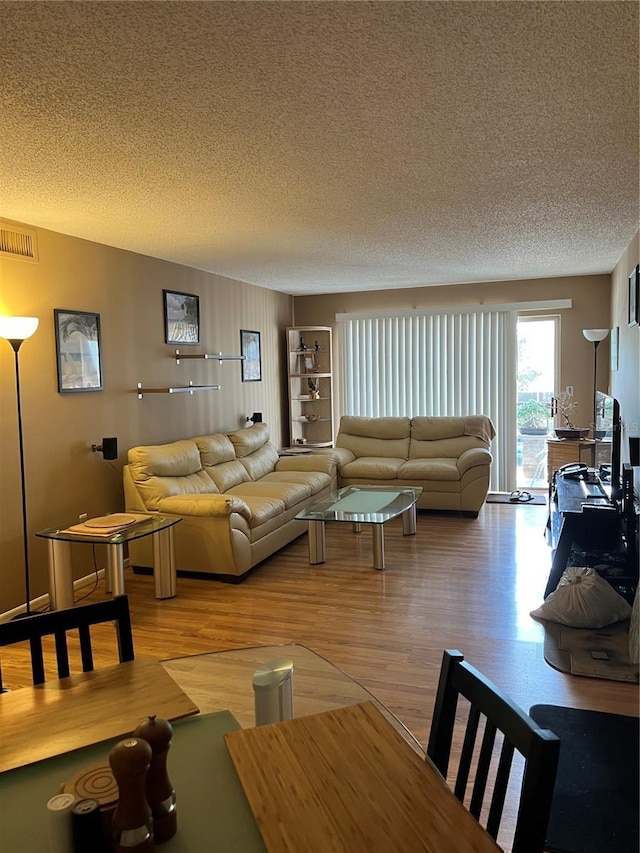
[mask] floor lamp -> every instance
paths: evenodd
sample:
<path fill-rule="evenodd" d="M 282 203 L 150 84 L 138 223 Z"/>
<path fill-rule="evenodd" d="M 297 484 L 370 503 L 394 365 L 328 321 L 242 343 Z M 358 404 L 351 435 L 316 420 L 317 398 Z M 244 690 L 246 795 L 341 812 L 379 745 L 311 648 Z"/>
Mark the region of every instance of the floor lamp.
<path fill-rule="evenodd" d="M 597 416 L 597 350 L 599 343 L 607 337 L 609 333 L 609 329 L 583 329 L 583 336 L 594 345 L 594 367 L 593 390 L 593 420 L 592 424 L 593 438 L 595 439 L 596 434 Z"/>
<path fill-rule="evenodd" d="M 14 351 L 15 357 L 16 389 L 21 487 L 23 534 L 24 569 L 25 577 L 26 613 L 21 615 L 31 615 L 30 596 L 29 553 L 28 544 L 26 497 L 21 403 L 19 365 L 19 351 L 21 344 L 35 332 L 39 322 L 38 318 L 28 317 L 0 317 L 0 337 L 5 338 L 11 345 Z"/>

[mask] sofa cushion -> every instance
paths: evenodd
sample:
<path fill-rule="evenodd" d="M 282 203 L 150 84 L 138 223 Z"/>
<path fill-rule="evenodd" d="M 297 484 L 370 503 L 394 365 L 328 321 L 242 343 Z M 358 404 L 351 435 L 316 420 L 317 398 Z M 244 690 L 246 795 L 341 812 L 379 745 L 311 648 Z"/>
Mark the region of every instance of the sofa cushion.
<path fill-rule="evenodd" d="M 284 471 L 282 472 L 273 472 L 261 478 L 261 482 L 292 483 L 308 487 L 308 495 L 315 494 L 329 486 L 331 482 L 331 478 L 327 473 L 307 471 L 306 472 Z"/>
<path fill-rule="evenodd" d="M 410 418 L 396 417 L 370 418 L 351 416 L 343 416 L 340 421 L 340 427 L 336 443 L 336 447 L 349 449 L 356 457 L 386 457 L 407 459 L 409 452 Z"/>
<path fill-rule="evenodd" d="M 234 446 L 227 435 L 220 433 L 197 437 L 193 439 L 199 450 L 203 467 L 214 483 L 218 491 L 224 493 L 234 486 L 249 480 L 249 475 L 244 465 L 236 458 Z"/>
<path fill-rule="evenodd" d="M 399 458 L 375 457 L 360 457 L 343 466 L 340 473 L 343 480 L 349 480 L 355 478 L 370 478 L 374 480 L 385 480 L 392 479 L 398 476 L 398 472 L 406 460 Z"/>
<path fill-rule="evenodd" d="M 219 491 L 201 467 L 198 449 L 193 441 L 184 440 L 164 445 L 132 447 L 128 452 L 128 470 L 144 503 L 146 509 L 157 511 L 159 501 L 169 496 L 203 494 Z"/>
<path fill-rule="evenodd" d="M 259 497 L 270 498 L 280 501 L 283 507 L 292 507 L 310 496 L 310 487 L 304 483 L 282 482 L 274 482 L 264 478 L 255 482 L 250 481 L 236 486 L 229 490 L 225 494 L 239 495 L 249 503 L 248 497 Z"/>
<path fill-rule="evenodd" d="M 445 458 L 424 458 L 408 460 L 401 465 L 397 472 L 397 476 L 400 480 L 425 481 L 446 481 L 455 482 L 460 480 L 460 474 L 457 463 L 457 459 Z"/>
<path fill-rule="evenodd" d="M 256 481 L 274 470 L 279 458 L 275 449 L 269 442 L 269 427 L 262 422 L 251 427 L 229 433 L 228 436 L 234 447 L 237 458 L 241 461 L 251 480 Z"/>
<path fill-rule="evenodd" d="M 471 436 L 479 439 L 487 446 L 495 435 L 495 430 L 491 421 L 486 415 L 472 415 L 468 416 L 419 416 L 411 419 L 411 435 L 412 441 L 434 441 L 454 438 L 462 436 Z"/>
<path fill-rule="evenodd" d="M 464 453 L 469 450 L 476 448 L 486 450 L 485 445 L 477 438 L 470 436 L 459 436 L 440 440 L 418 440 L 412 438 L 410 446 L 409 457 L 411 459 L 453 458 L 457 459 Z"/>

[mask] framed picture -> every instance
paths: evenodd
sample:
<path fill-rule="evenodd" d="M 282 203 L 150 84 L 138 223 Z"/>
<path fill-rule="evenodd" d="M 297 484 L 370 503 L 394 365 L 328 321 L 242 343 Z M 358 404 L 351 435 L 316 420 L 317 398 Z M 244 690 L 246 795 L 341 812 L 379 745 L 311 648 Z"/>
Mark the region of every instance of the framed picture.
<path fill-rule="evenodd" d="M 612 371 L 617 371 L 619 366 L 619 327 L 615 327 L 611 329 L 610 346 L 610 366 Z"/>
<path fill-rule="evenodd" d="M 62 309 L 54 309 L 54 319 L 57 360 L 58 388 L 59 393 L 103 390 L 100 332 L 100 314 Z"/>
<path fill-rule="evenodd" d="M 165 332 L 165 343 L 170 344 L 198 344 L 200 339 L 199 332 L 199 296 L 167 290 L 163 290 L 163 297 Z"/>
<path fill-rule="evenodd" d="M 241 361 L 242 377 L 242 382 L 261 381 L 261 361 L 260 338 L 260 331 L 240 330 L 241 344 L 241 354 L 245 359 Z"/>
<path fill-rule="evenodd" d="M 628 321 L 628 325 L 633 326 L 639 324 L 639 302 L 640 296 L 639 292 L 640 280 L 640 265 L 636 265 L 635 269 L 629 277 Z"/>

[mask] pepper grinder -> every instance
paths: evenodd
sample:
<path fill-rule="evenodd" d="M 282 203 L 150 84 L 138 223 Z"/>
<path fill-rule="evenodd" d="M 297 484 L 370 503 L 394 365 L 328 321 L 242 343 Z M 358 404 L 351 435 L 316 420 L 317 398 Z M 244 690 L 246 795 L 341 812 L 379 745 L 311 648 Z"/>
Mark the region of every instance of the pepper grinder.
<path fill-rule="evenodd" d="M 153 824 L 151 811 L 145 797 L 145 783 L 152 756 L 151 746 L 143 739 L 132 737 L 121 741 L 113 747 L 109 755 L 109 763 L 118 786 L 119 796 L 112 822 L 113 853 L 147 853 L 154 850 Z"/>
<path fill-rule="evenodd" d="M 147 720 L 138 725 L 134 732 L 134 737 L 142 738 L 149 744 L 152 750 L 151 764 L 147 774 L 145 790 L 147 801 L 151 809 L 153 820 L 154 842 L 160 845 L 174 836 L 177 830 L 176 795 L 167 771 L 167 756 L 171 743 L 173 728 L 166 719 L 157 719 L 155 715 L 150 715 Z"/>

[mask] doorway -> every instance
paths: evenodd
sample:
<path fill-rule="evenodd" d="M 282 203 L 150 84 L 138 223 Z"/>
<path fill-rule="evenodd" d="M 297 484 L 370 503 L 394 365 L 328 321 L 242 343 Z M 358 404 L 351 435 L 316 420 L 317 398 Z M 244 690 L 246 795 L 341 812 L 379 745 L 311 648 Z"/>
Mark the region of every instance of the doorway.
<path fill-rule="evenodd" d="M 517 460 L 517 487 L 527 489 L 534 488 L 547 489 L 547 439 L 552 431 L 551 402 L 557 383 L 557 350 L 559 317 L 530 317 L 519 317 L 517 321 L 517 381 L 516 392 Z"/>

